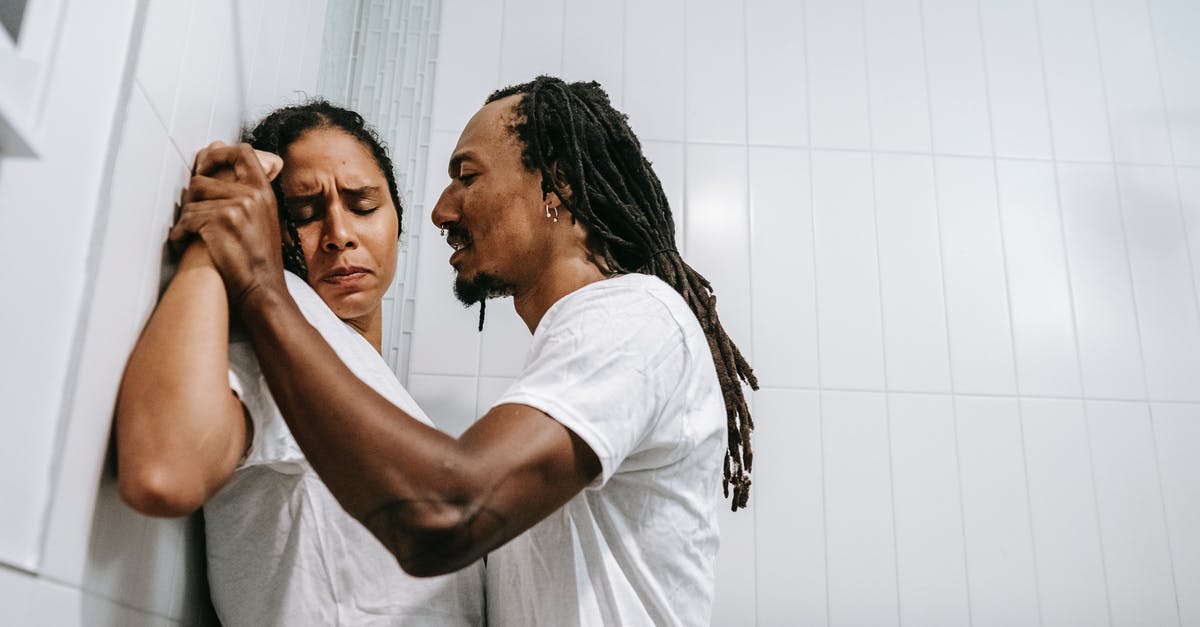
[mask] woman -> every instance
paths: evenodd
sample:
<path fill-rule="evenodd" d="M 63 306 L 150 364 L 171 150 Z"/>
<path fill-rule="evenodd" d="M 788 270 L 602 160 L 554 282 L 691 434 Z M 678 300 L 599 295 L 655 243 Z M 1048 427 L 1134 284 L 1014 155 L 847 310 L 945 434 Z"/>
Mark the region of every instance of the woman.
<path fill-rule="evenodd" d="M 482 623 L 482 572 L 479 564 L 449 576 L 420 580 L 407 576 L 374 537 L 344 512 L 315 474 L 289 432 L 262 377 L 252 348 L 247 341 L 229 341 L 229 318 L 224 287 L 202 242 L 187 247 L 177 272 L 136 345 L 124 375 L 117 404 L 118 472 L 121 495 L 132 507 L 152 516 L 183 516 L 204 505 L 210 582 L 214 604 L 224 625 L 476 625 Z M 401 207 L 387 151 L 358 114 L 319 100 L 274 111 L 243 138 L 257 149 L 282 156 L 282 170 L 272 165 L 273 156 L 260 153 L 268 177 L 279 171 L 272 184 L 284 226 L 283 249 L 289 291 L 308 319 L 354 373 L 400 408 L 429 422 L 379 356 L 382 334 L 381 300 L 395 273 Z M 242 184 L 227 170 L 193 177 L 186 199 L 195 208 L 218 207 Z"/>

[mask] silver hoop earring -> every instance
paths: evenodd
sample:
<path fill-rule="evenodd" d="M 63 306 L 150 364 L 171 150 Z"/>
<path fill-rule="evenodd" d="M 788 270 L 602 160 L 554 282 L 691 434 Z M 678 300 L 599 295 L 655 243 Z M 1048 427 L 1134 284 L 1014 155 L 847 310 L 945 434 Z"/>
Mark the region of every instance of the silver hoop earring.
<path fill-rule="evenodd" d="M 548 219 L 552 219 L 553 223 L 558 223 L 558 214 L 559 212 L 557 207 L 552 207 L 547 204 L 545 208 L 546 212 L 545 217 Z M 553 215 L 550 213 L 553 209 Z"/>

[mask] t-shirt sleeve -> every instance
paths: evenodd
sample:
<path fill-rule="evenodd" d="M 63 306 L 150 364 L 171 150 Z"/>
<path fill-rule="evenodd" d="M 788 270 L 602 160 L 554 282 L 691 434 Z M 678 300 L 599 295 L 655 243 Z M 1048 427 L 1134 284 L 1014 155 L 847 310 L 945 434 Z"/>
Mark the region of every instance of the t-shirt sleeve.
<path fill-rule="evenodd" d="M 290 473 L 300 471 L 304 456 L 286 430 L 286 426 L 263 377 L 252 347 L 247 341 L 234 341 L 229 346 L 229 385 L 241 402 L 251 421 L 250 441 L 245 454 L 239 464 L 238 469 L 261 465 L 268 465 L 281 472 Z"/>
<path fill-rule="evenodd" d="M 520 377 L 495 404 L 526 404 L 547 414 L 579 436 L 598 457 L 603 470 L 590 489 L 603 486 L 657 425 L 664 408 L 684 374 L 686 351 L 682 331 L 663 303 L 642 291 L 617 292 L 600 290 L 598 294 L 581 295 L 555 314 L 552 325 L 534 338 L 528 362 Z"/>

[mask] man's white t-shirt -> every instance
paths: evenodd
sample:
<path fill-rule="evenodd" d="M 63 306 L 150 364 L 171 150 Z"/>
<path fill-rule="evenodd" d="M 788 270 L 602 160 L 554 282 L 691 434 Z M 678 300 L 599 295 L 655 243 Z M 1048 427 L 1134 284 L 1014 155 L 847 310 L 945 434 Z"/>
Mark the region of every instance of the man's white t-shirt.
<path fill-rule="evenodd" d="M 697 319 L 679 294 L 655 276 L 631 274 L 592 283 L 560 299 L 548 310 L 535 331 L 525 368 L 513 386 L 494 404 L 520 403 L 544 411 L 584 440 L 597 455 L 603 468 L 597 480 L 563 507 L 488 556 L 487 569 L 488 616 L 491 627 L 572 626 L 709 625 L 713 592 L 714 563 L 719 541 L 716 510 L 726 433 L 725 409 L 709 347 Z"/>
<path fill-rule="evenodd" d="M 406 575 L 380 542 L 344 511 L 310 466 L 287 427 L 263 377 L 251 345 L 234 341 L 229 348 L 230 382 L 248 412 L 253 425 L 252 443 L 244 460 L 231 479 L 204 507 L 210 590 L 216 610 L 224 626 L 400 626 L 466 627 L 483 624 L 483 574 L 480 562 L 447 576 L 419 579 Z M 339 319 L 302 279 L 287 272 L 288 289 L 304 315 L 354 374 L 415 419 L 432 424 L 367 340 Z"/>

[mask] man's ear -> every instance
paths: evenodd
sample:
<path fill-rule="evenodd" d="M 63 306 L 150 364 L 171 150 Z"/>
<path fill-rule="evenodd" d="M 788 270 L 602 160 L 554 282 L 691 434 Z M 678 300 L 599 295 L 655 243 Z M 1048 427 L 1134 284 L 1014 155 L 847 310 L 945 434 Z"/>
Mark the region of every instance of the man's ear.
<path fill-rule="evenodd" d="M 560 207 L 564 201 L 569 201 L 572 196 L 572 190 L 570 185 L 559 170 L 557 163 L 550 165 L 550 170 L 552 187 L 543 182 L 544 199 L 547 204 L 556 203 Z"/>

